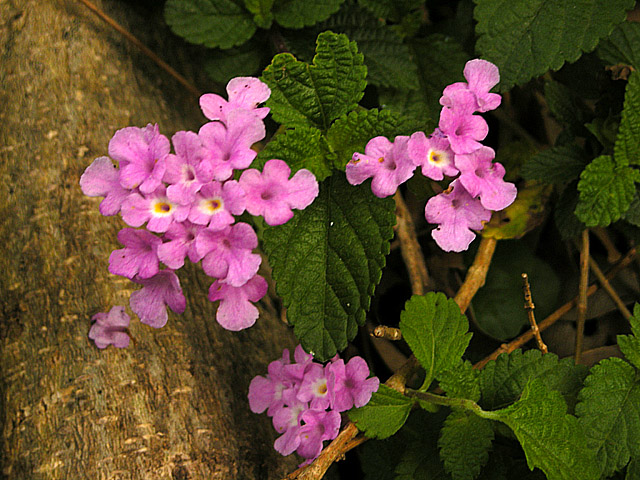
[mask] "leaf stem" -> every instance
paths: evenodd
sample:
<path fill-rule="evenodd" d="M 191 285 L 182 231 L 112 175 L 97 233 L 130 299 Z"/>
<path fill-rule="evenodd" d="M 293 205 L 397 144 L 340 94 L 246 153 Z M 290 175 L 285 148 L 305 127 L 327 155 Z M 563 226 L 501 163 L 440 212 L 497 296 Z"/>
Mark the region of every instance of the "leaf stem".
<path fill-rule="evenodd" d="M 471 411 L 482 418 L 493 420 L 500 420 L 500 416 L 494 412 L 484 410 L 475 402 L 471 400 L 462 398 L 451 398 L 427 392 L 422 392 L 410 389 L 406 389 L 406 395 L 409 397 L 417 398 L 426 402 L 449 407 L 452 408 L 458 408 Z"/>

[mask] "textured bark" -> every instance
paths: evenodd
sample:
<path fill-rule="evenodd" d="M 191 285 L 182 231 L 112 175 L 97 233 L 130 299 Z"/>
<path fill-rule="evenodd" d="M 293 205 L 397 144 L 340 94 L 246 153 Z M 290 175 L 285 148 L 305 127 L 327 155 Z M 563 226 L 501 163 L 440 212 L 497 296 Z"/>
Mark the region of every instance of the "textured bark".
<path fill-rule="evenodd" d="M 295 467 L 296 459 L 283 459 L 271 448 L 276 435 L 267 417 L 251 414 L 245 395 L 252 376 L 266 373 L 266 365 L 294 344 L 289 331 L 276 317 L 263 311 L 257 325 L 245 332 L 227 332 L 215 322 L 215 308 L 206 298 L 209 281 L 195 266 L 179 273 L 188 304 L 184 316 L 171 315 L 167 326 L 157 331 L 134 320 L 130 329 L 133 343 L 129 348 L 98 350 L 87 338 L 91 315 L 117 304 L 126 305 L 134 284 L 107 273 L 108 255 L 118 245 L 115 234 L 124 225 L 119 217 L 101 217 L 97 209 L 100 200 L 83 197 L 78 185 L 81 173 L 94 158 L 106 154 L 108 142 L 116 129 L 156 122 L 167 136 L 182 128 L 196 129 L 204 120 L 194 99 L 79 3 L 70 0 L 7 0 L 0 2 L 0 233 L 4 245 L 0 261 L 0 366 L 1 472 L 6 479 L 159 479 L 276 478 Z M 123 3 L 103 0 L 99 5 L 166 58 L 176 61 L 168 34 Z"/>

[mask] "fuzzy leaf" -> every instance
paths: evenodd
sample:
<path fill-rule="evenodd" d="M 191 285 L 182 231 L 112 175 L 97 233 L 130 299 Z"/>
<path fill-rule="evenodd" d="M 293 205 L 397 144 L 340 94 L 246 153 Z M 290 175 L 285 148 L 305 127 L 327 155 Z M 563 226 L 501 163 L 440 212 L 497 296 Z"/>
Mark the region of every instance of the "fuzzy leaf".
<path fill-rule="evenodd" d="M 573 181 L 564 188 L 559 198 L 555 204 L 554 213 L 554 221 L 564 240 L 576 239 L 586 227 L 578 218 L 574 212 L 578 203 L 579 195 L 577 189 L 578 181 Z"/>
<path fill-rule="evenodd" d="M 302 168 L 309 170 L 315 175 L 317 180 L 321 181 L 330 175 L 335 161 L 335 155 L 331 151 L 326 139 L 317 128 L 307 127 L 301 127 L 294 129 L 288 129 L 282 134 L 275 136 L 258 155 L 251 167 L 261 169 L 269 159 L 279 159 L 285 161 L 291 169 L 293 173 Z"/>
<path fill-rule="evenodd" d="M 439 442 L 440 456 L 444 463 L 445 469 L 451 475 L 454 480 L 472 480 L 476 478 L 483 466 L 487 463 L 489 456 L 488 452 L 490 448 L 494 437 L 494 433 L 491 421 L 481 418 L 470 412 L 453 410 L 447 418 L 442 429 Z"/>
<path fill-rule="evenodd" d="M 585 386 L 579 396 L 579 402 L 576 407 L 576 413 L 589 440 L 589 447 L 596 453 L 597 459 L 605 477 L 625 466 L 631 457 L 640 458 L 640 383 L 635 369 L 619 358 L 610 358 L 602 361 L 591 369 L 590 375 L 585 379 Z"/>
<path fill-rule="evenodd" d="M 578 218 L 588 227 L 600 226 L 605 227 L 617 220 L 627 211 L 633 200 L 636 191 L 635 182 L 640 180 L 640 173 L 629 166 L 615 164 L 611 156 L 601 156 L 594 159 L 585 169 L 582 173 L 578 184 L 579 198 L 575 213 Z"/>
<path fill-rule="evenodd" d="M 477 21 L 476 32 L 479 37 L 475 47 L 482 57 L 494 63 L 499 67 L 501 76 L 500 89 L 504 91 L 516 84 L 521 84 L 549 70 L 557 70 L 566 62 L 572 62 L 578 59 L 583 52 L 588 52 L 594 49 L 601 38 L 608 36 L 616 25 L 625 19 L 626 11 L 632 8 L 635 2 L 631 0 L 525 0 L 514 2 L 510 0 L 476 0 L 474 16 Z"/>
<path fill-rule="evenodd" d="M 581 173 L 589 162 L 589 159 L 585 156 L 584 150 L 575 145 L 562 145 L 540 152 L 523 165 L 521 173 L 523 177 L 528 180 L 539 180 L 548 183 L 566 183 L 579 177 Z"/>
<path fill-rule="evenodd" d="M 327 134 L 327 138 L 333 150 L 337 153 L 336 168 L 343 170 L 355 152 L 363 152 L 368 141 L 377 136 L 383 136 L 392 139 L 400 133 L 398 116 L 389 111 L 379 111 L 374 109 L 356 111 L 341 117 L 332 125 Z"/>
<path fill-rule="evenodd" d="M 274 6 L 273 13 L 277 22 L 282 26 L 286 28 L 299 29 L 304 27 L 313 25 L 328 18 L 329 16 L 338 11 L 344 0 L 317 0 L 313 1 L 301 0 L 279 0 Z"/>
<path fill-rule="evenodd" d="M 373 393 L 372 397 L 368 404 L 362 407 L 350 410 L 348 414 L 350 419 L 367 437 L 372 438 L 384 439 L 394 434 L 403 426 L 407 419 L 414 403 L 414 400 L 382 384 L 377 392 Z"/>
<path fill-rule="evenodd" d="M 174 33 L 195 44 L 202 44 L 208 48 L 219 47 L 224 50 L 243 43 L 251 38 L 256 30 L 256 26 L 251 15 L 243 6 L 240 0 L 168 0 L 165 5 L 164 14 L 167 23 Z"/>
<path fill-rule="evenodd" d="M 629 78 L 625 94 L 624 107 L 622 113 L 622 117 L 614 148 L 614 156 L 615 162 L 619 165 L 635 165 L 640 164 L 640 75 L 633 73 Z"/>
<path fill-rule="evenodd" d="M 335 119 L 353 110 L 362 97 L 366 83 L 366 68 L 363 64 L 363 56 L 358 52 L 355 42 L 350 42 L 345 35 L 338 35 L 331 32 L 324 32 L 318 36 L 316 52 L 312 65 L 296 60 L 294 56 L 286 53 L 276 55 L 261 77 L 271 87 L 271 96 L 265 105 L 271 108 L 272 117 L 280 123 L 289 127 L 306 126 L 314 126 L 326 131 Z"/>
<path fill-rule="evenodd" d="M 640 69 L 640 24 L 633 22 L 623 22 L 616 27 L 610 36 L 599 44 L 597 51 L 598 56 L 610 65 L 626 64 L 632 66 L 637 70 Z"/>
<path fill-rule="evenodd" d="M 423 386 L 425 390 L 439 374 L 448 370 L 458 364 L 470 341 L 471 335 L 468 331 L 468 322 L 453 299 L 447 299 L 443 293 L 430 292 L 422 296 L 414 295 L 405 305 L 405 309 L 401 314 L 400 327 L 403 337 L 422 366 L 425 370 L 426 374 Z"/>
<path fill-rule="evenodd" d="M 245 7 L 253 14 L 254 23 L 261 28 L 268 29 L 271 25 L 273 18 L 271 11 L 275 0 L 244 0 Z"/>
<path fill-rule="evenodd" d="M 319 197 L 306 209 L 296 212 L 292 220 L 281 226 L 266 228 L 264 236 L 264 246 L 269 258 L 278 293 L 283 299 L 289 322 L 294 325 L 294 332 L 306 351 L 313 351 L 318 360 L 325 361 L 347 346 L 347 342 L 355 337 L 358 325 L 363 325 L 376 285 L 380 280 L 395 222 L 395 205 L 392 198 L 379 199 L 372 194 L 369 185 L 355 186 L 348 184 L 343 173 L 337 173 L 321 182 Z"/>
<path fill-rule="evenodd" d="M 448 397 L 455 398 L 465 398 L 477 402 L 481 396 L 479 381 L 480 371 L 473 368 L 469 361 L 465 361 L 442 373 L 438 377 L 439 385 L 446 393 Z"/>
<path fill-rule="evenodd" d="M 597 480 L 601 475 L 596 463 L 594 452 L 589 448 L 583 431 L 576 417 L 566 414 L 566 405 L 561 395 L 545 385 L 541 379 L 535 379 L 526 385 L 521 397 L 516 403 L 502 410 L 495 412 L 496 416 L 513 430 L 525 453 L 530 470 L 539 467 L 547 476 L 548 480 Z"/>
<path fill-rule="evenodd" d="M 618 345 L 628 361 L 632 363 L 635 367 L 640 369 L 640 304 L 636 303 L 634 307 L 633 316 L 630 321 L 632 330 L 632 335 L 618 335 L 617 338 Z"/>
<path fill-rule="evenodd" d="M 503 407 L 517 400 L 527 383 L 534 379 L 540 378 L 549 388 L 558 391 L 569 399 L 578 393 L 586 373 L 586 368 L 582 366 L 575 366 L 570 358 L 558 361 L 558 357 L 551 353 L 543 355 L 537 350 L 530 350 L 524 353 L 520 349 L 508 354 L 501 354 L 496 361 L 489 362 L 480 374 L 480 387 L 482 394 L 481 404 L 483 408 L 491 410 Z"/>

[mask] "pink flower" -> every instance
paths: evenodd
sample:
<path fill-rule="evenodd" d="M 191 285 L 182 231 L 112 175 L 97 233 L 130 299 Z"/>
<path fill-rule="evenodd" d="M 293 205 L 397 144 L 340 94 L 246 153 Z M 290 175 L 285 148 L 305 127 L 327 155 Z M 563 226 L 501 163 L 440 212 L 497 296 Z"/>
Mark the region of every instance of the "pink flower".
<path fill-rule="evenodd" d="M 369 369 L 364 359 L 360 357 L 354 357 L 345 365 L 342 359 L 332 362 L 328 367 L 334 385 L 332 393 L 331 404 L 333 409 L 339 412 L 348 410 L 354 407 L 360 407 L 366 404 L 370 400 L 372 393 L 378 390 L 380 380 L 376 377 L 367 378 L 370 374 Z"/>
<path fill-rule="evenodd" d="M 440 100 L 440 105 L 451 107 L 453 102 L 451 97 L 456 91 L 463 90 L 469 90 L 476 96 L 476 111 L 485 112 L 495 109 L 501 104 L 501 96 L 497 94 L 489 93 L 492 88 L 499 83 L 500 77 L 498 67 L 490 62 L 479 59 L 475 59 L 467 62 L 464 69 L 464 76 L 468 83 L 461 82 L 455 83 L 446 87 Z"/>
<path fill-rule="evenodd" d="M 266 294 L 268 287 L 266 280 L 263 277 L 256 275 L 241 286 L 235 287 L 217 280 L 210 286 L 208 298 L 212 302 L 220 300 L 216 315 L 216 319 L 223 328 L 233 331 L 238 331 L 252 326 L 256 321 L 259 315 L 258 309 L 250 302 L 257 302 Z"/>
<path fill-rule="evenodd" d="M 175 270 L 184 266 L 184 260 L 187 255 L 192 263 L 196 263 L 203 258 L 197 253 L 195 240 L 198 235 L 205 227 L 193 224 L 187 220 L 183 222 L 175 222 L 171 224 L 164 235 L 164 239 L 170 240 L 158 246 L 157 252 L 159 260 L 163 262 L 168 267 Z"/>
<path fill-rule="evenodd" d="M 304 402 L 310 402 L 311 409 L 319 409 L 324 410 L 330 407 L 330 395 L 327 376 L 325 373 L 325 367 L 316 363 L 312 363 L 305 373 L 297 395 L 298 399 Z"/>
<path fill-rule="evenodd" d="M 441 113 L 439 123 L 439 127 L 442 133 L 446 135 L 450 143 L 451 148 L 455 154 L 468 154 L 478 149 L 483 145 L 479 142 L 485 138 L 488 133 L 488 126 L 485 120 L 481 117 L 477 115 L 472 115 L 476 107 L 475 95 L 471 92 L 467 90 L 457 90 L 451 94 L 452 107 L 443 107 Z"/>
<path fill-rule="evenodd" d="M 235 77 L 227 85 L 228 101 L 216 94 L 206 94 L 201 96 L 200 101 L 200 105 L 203 112 L 206 117 L 211 120 L 219 120 L 226 124 L 226 117 L 229 112 L 235 109 L 240 109 L 251 110 L 253 114 L 260 119 L 264 119 L 270 110 L 267 107 L 257 108 L 259 104 L 265 102 L 269 97 L 271 92 L 267 85 L 256 78 L 248 77 Z"/>
<path fill-rule="evenodd" d="M 100 312 L 92 317 L 93 324 L 90 329 L 88 337 L 93 340 L 98 348 L 103 349 L 109 345 L 113 345 L 117 348 L 124 348 L 128 346 L 130 342 L 130 338 L 126 331 L 130 322 L 130 317 L 125 311 L 125 307 L 121 306 L 113 306 L 109 313 Z"/>
<path fill-rule="evenodd" d="M 165 172 L 165 162 L 170 150 L 169 140 L 164 136 L 160 134 L 158 126 L 149 124 L 146 128 L 129 127 L 119 130 L 115 133 L 109 144 L 109 155 L 120 162 L 120 182 L 123 187 L 130 189 L 139 188 L 142 193 L 147 194 L 157 189 L 162 183 L 162 179 Z"/>
<path fill-rule="evenodd" d="M 485 209 L 497 211 L 504 209 L 515 200 L 517 193 L 516 185 L 504 181 L 505 169 L 500 163 L 492 162 L 496 154 L 490 147 L 483 147 L 470 154 L 456 156 L 456 165 L 460 170 L 461 174 L 459 180 L 472 197 L 480 197 L 480 202 Z"/>
<path fill-rule="evenodd" d="M 145 230 L 138 230 L 130 228 L 125 228 L 120 230 L 117 236 L 119 242 L 126 248 L 113 251 L 110 256 L 109 261 L 109 272 L 116 275 L 121 275 L 130 278 L 130 279 L 137 275 L 141 278 L 148 278 L 153 276 L 159 271 L 158 250 L 158 246 L 163 242 L 160 238 Z"/>
<path fill-rule="evenodd" d="M 266 410 L 269 416 L 273 416 L 275 412 L 284 406 L 284 400 L 282 396 L 283 391 L 292 387 L 295 382 L 287 374 L 284 367 L 290 364 L 290 356 L 289 352 L 286 348 L 283 352 L 281 359 L 273 361 L 268 365 L 268 373 L 266 377 L 258 376 L 254 377 L 250 384 L 248 397 L 251 410 L 255 413 L 261 413 Z"/>
<path fill-rule="evenodd" d="M 83 193 L 87 196 L 92 197 L 100 196 L 105 197 L 100 204 L 99 209 L 100 213 L 105 216 L 115 215 L 120 211 L 123 200 L 132 192 L 119 184 L 120 173 L 118 168 L 116 168 L 108 157 L 100 157 L 95 159 L 82 175 L 79 182 Z"/>
<path fill-rule="evenodd" d="M 123 220 L 129 225 L 133 227 L 139 227 L 148 221 L 147 229 L 153 232 L 166 232 L 173 222 L 180 222 L 185 220 L 189 212 L 189 206 L 180 205 L 170 201 L 166 195 L 166 187 L 160 186 L 153 193 L 143 196 L 138 193 L 133 193 L 128 196 L 123 203 L 121 212 Z"/>
<path fill-rule="evenodd" d="M 236 180 L 229 180 L 223 183 L 217 182 L 212 182 L 208 183 L 202 187 L 190 209 L 189 216 L 189 220 L 196 224 L 207 225 L 212 230 L 221 230 L 235 222 L 234 215 L 239 215 L 243 213 L 245 209 L 245 191 Z"/>
<path fill-rule="evenodd" d="M 294 452 L 300 444 L 300 424 L 301 416 L 308 408 L 308 404 L 297 400 L 294 392 L 290 390 L 283 391 L 283 398 L 285 406 L 276 411 L 273 417 L 272 422 L 276 431 L 283 434 L 274 442 L 274 447 L 281 455 L 288 455 Z"/>
<path fill-rule="evenodd" d="M 386 137 L 379 136 L 370 140 L 365 147 L 365 154 L 355 152 L 352 159 L 346 166 L 346 174 L 348 182 L 353 185 L 359 185 L 369 178 L 373 178 L 371 185 L 373 193 L 380 198 L 395 194 L 399 185 L 411 178 L 416 167 L 409 157 L 407 150 L 409 136 L 397 136 L 392 144 Z"/>
<path fill-rule="evenodd" d="M 298 454 L 308 460 L 301 465 L 309 464 L 320 454 L 325 440 L 332 440 L 338 436 L 341 420 L 341 415 L 336 411 L 329 411 L 310 409 L 305 411 L 301 415 L 301 420 L 303 424 L 298 433 L 300 440 L 297 450 Z"/>
<path fill-rule="evenodd" d="M 310 171 L 303 169 L 296 172 L 293 177 L 289 179 L 291 171 L 288 165 L 282 160 L 273 159 L 266 162 L 262 173 L 254 169 L 245 170 L 240 177 L 239 183 L 246 193 L 246 210 L 254 216 L 263 216 L 267 225 L 282 225 L 292 218 L 293 214 L 292 209 L 303 209 L 310 205 L 319 193 L 319 187 L 316 178 Z"/>
<path fill-rule="evenodd" d="M 195 195 L 202 185 L 212 179 L 203 170 L 200 166 L 204 156 L 204 152 L 199 137 L 194 132 L 182 131 L 177 133 L 171 138 L 176 151 L 175 155 L 169 154 L 166 159 L 166 169 L 163 180 L 170 184 L 167 189 L 167 197 L 173 202 L 183 205 L 191 204 L 195 199 Z"/>
<path fill-rule="evenodd" d="M 422 175 L 437 181 L 442 180 L 445 176 L 455 176 L 458 172 L 454 165 L 454 154 L 450 147 L 449 140 L 436 129 L 438 133 L 434 132 L 435 133 L 428 137 L 422 132 L 416 132 L 411 135 L 408 144 L 408 152 L 411 159 L 416 166 L 422 166 Z"/>
<path fill-rule="evenodd" d="M 176 274 L 170 269 L 160 271 L 153 277 L 146 279 L 136 277 L 132 278 L 134 282 L 143 285 L 142 289 L 132 293 L 130 299 L 130 306 L 133 312 L 140 317 L 141 322 L 156 328 L 160 328 L 164 326 L 168 319 L 166 308 L 167 304 L 175 313 L 183 313 L 186 307 L 186 301 L 181 289 L 179 280 Z"/>
<path fill-rule="evenodd" d="M 445 251 L 452 251 L 459 252 L 467 249 L 475 235 L 471 230 L 480 230 L 491 217 L 491 212 L 482 206 L 479 199 L 475 199 L 465 190 L 463 185 L 456 179 L 450 185 L 449 189 L 429 199 L 426 205 L 425 212 L 426 221 L 440 225 L 432 231 L 432 236 L 438 245 Z"/>

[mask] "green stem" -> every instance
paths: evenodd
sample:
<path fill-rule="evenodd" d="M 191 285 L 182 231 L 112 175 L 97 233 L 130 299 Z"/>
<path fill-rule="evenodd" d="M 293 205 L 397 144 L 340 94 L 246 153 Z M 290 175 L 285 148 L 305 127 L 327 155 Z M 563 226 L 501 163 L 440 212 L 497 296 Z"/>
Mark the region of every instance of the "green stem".
<path fill-rule="evenodd" d="M 426 392 L 422 392 L 410 389 L 406 389 L 405 394 L 409 397 L 416 398 L 434 404 L 446 406 L 453 408 L 459 408 L 471 411 L 482 418 L 498 421 L 502 420 L 501 416 L 498 413 L 484 410 L 474 401 L 462 398 L 450 398 Z"/>

